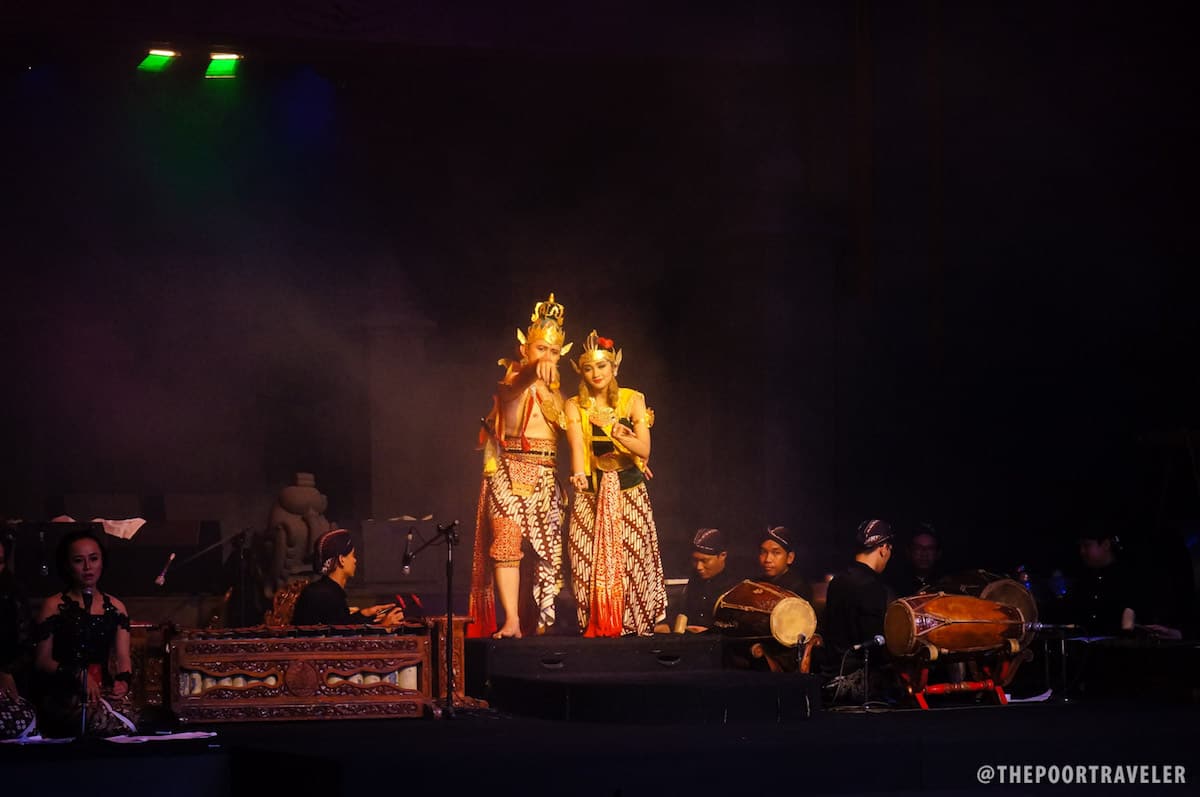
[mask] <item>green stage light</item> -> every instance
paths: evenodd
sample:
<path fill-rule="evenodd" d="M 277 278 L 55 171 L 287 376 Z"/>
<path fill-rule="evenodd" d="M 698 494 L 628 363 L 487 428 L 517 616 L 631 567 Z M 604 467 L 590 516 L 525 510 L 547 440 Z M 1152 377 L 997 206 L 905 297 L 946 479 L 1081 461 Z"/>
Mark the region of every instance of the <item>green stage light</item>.
<path fill-rule="evenodd" d="M 175 51 L 166 49 L 151 49 L 138 66 L 138 70 L 157 73 L 163 71 L 178 58 L 179 53 Z"/>
<path fill-rule="evenodd" d="M 205 79 L 222 79 L 235 78 L 239 61 L 243 58 L 240 54 L 224 52 L 212 52 L 210 56 L 210 60 L 205 75 Z"/>

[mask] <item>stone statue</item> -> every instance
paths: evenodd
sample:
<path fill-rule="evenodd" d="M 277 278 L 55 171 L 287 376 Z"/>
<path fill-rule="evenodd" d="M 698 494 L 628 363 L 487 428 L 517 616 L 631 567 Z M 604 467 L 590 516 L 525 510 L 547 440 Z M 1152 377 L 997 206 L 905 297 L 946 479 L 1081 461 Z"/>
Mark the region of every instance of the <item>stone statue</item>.
<path fill-rule="evenodd" d="M 265 568 L 265 592 L 268 598 L 294 581 L 309 581 L 314 577 L 312 557 L 315 544 L 320 536 L 331 529 L 332 525 L 324 515 L 329 499 L 316 488 L 314 475 L 310 473 L 296 473 L 294 484 L 282 488 L 270 513 L 264 540 Z"/>

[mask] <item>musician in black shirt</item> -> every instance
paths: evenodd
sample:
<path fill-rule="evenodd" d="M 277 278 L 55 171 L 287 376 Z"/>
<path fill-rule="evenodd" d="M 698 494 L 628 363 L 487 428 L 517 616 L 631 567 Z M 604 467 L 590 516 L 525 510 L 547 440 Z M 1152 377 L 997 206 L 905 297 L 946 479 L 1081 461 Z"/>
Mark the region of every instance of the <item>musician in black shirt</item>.
<path fill-rule="evenodd" d="M 742 581 L 726 568 L 728 547 L 724 533 L 714 528 L 702 528 L 694 534 L 691 555 L 693 574 L 686 585 L 682 599 L 682 611 L 676 619 L 676 630 L 697 633 L 710 631 L 717 598 Z M 673 630 L 663 624 L 656 627 L 655 631 L 661 633 Z"/>
<path fill-rule="evenodd" d="M 861 668 L 861 655 L 846 655 L 853 647 L 883 635 L 885 612 L 895 595 L 881 576 L 892 557 L 894 535 L 890 524 L 881 520 L 869 520 L 860 525 L 855 538 L 857 549 L 853 562 L 829 583 L 821 636 L 825 644 L 822 671 L 831 676 Z"/>
<path fill-rule="evenodd" d="M 813 601 L 812 587 L 795 566 L 796 553 L 792 534 L 785 526 L 772 526 L 767 529 L 761 538 L 758 555 L 760 574 L 757 579 L 790 591 L 809 602 Z"/>
<path fill-rule="evenodd" d="M 349 532 L 344 529 L 333 529 L 318 538 L 314 560 L 322 577 L 306 586 L 296 601 L 293 617 L 293 625 L 349 625 L 375 622 L 385 625 L 395 625 L 403 620 L 403 612 L 393 604 L 381 604 L 362 609 L 350 609 L 345 589 L 346 583 L 356 574 L 357 556 Z"/>
<path fill-rule="evenodd" d="M 944 574 L 941 564 L 942 552 L 939 532 L 929 523 L 920 523 L 913 532 L 904 550 L 904 555 L 888 568 L 887 579 L 898 597 L 912 596 L 934 587 Z"/>
<path fill-rule="evenodd" d="M 1066 595 L 1066 620 L 1081 625 L 1088 635 L 1105 636 L 1134 633 L 1165 639 L 1181 639 L 1178 608 L 1159 596 L 1154 577 L 1161 579 L 1161 574 L 1141 570 L 1126 556 L 1117 533 L 1097 525 L 1085 527 L 1078 537 L 1078 549 L 1083 571 Z"/>

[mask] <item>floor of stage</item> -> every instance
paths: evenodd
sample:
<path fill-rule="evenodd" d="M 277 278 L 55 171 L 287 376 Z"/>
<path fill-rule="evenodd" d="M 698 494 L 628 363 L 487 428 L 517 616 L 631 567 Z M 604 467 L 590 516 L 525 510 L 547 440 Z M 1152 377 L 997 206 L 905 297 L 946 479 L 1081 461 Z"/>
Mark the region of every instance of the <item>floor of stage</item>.
<path fill-rule="evenodd" d="M 550 721 L 518 717 L 493 710 L 459 710 L 454 718 L 226 724 L 208 727 L 217 735 L 207 740 L 150 742 L 123 746 L 103 741 L 51 746 L 0 746 L 5 785 L 23 787 L 31 794 L 127 794 L 149 788 L 176 795 L 365 794 L 380 790 L 412 793 L 556 795 L 718 795 L 759 793 L 800 794 L 946 794 L 1004 788 L 979 784 L 976 771 L 985 764 L 1183 764 L 1191 777 L 1200 777 L 1200 758 L 1194 741 L 1196 709 L 1190 705 L 1103 702 L 984 705 L 929 710 L 818 711 L 806 722 L 657 725 Z M 1191 784 L 1169 789 L 1178 794 L 1198 792 Z M 1040 793 L 1064 786 L 1020 789 L 1021 793 Z"/>
<path fill-rule="evenodd" d="M 0 778 L 5 794 L 121 795 L 150 788 L 185 797 L 287 795 L 358 796 L 379 792 L 580 796 L 796 794 L 951 794 L 1012 789 L 978 782 L 978 768 L 989 765 L 1183 765 L 1189 777 L 1200 780 L 1200 749 L 1194 741 L 1200 690 L 1193 684 L 1200 650 L 1195 644 L 1083 646 L 1065 658 L 1075 668 L 1057 669 L 1052 644 L 1037 649 L 1044 657 L 1022 668 L 1009 689 L 1020 698 L 1038 695 L 1051 683 L 1067 687 L 1046 701 L 999 704 L 989 692 L 930 696 L 931 710 L 895 707 L 826 707 L 816 676 L 721 668 L 728 649 L 717 637 L 664 635 L 637 639 L 584 639 L 466 640 L 464 690 L 491 705 L 481 710 L 458 703 L 453 717 L 176 725 L 163 717 L 162 730 L 214 731 L 212 738 L 119 745 L 106 740 L 23 746 L 0 744 Z M 1020 787 L 1019 793 L 1062 791 L 1062 784 Z M 1145 787 L 1111 786 L 1112 792 L 1145 793 Z M 1166 787 L 1176 794 L 1200 793 L 1190 785 Z M 1079 793 L 1103 793 L 1106 787 L 1086 786 Z"/>

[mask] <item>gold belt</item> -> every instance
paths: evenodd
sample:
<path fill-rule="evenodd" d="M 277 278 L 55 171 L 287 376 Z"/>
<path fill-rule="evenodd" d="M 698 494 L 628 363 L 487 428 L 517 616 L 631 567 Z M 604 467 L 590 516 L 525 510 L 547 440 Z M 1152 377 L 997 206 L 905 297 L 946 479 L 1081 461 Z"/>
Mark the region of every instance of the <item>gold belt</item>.
<path fill-rule="evenodd" d="M 529 449 L 522 448 L 522 440 L 518 437 L 511 437 L 505 436 L 503 450 L 505 454 L 538 454 L 554 456 L 557 452 L 557 441 L 552 439 L 533 438 L 528 440 Z"/>
<path fill-rule="evenodd" d="M 556 441 L 541 439 L 531 439 L 529 451 L 522 449 L 519 438 L 506 438 L 502 457 L 507 460 L 526 463 L 553 468 L 557 466 L 556 453 Z"/>
<path fill-rule="evenodd" d="M 631 456 L 618 452 L 611 452 L 594 457 L 594 465 L 597 470 L 608 472 L 624 470 L 634 466 L 635 462 Z"/>

